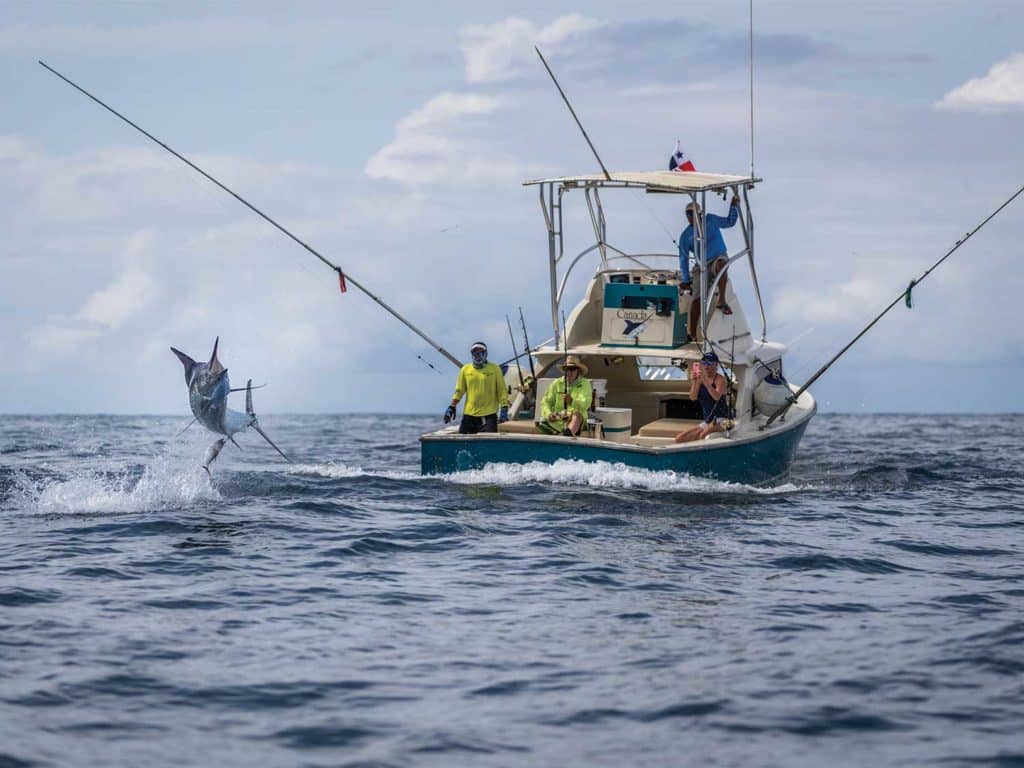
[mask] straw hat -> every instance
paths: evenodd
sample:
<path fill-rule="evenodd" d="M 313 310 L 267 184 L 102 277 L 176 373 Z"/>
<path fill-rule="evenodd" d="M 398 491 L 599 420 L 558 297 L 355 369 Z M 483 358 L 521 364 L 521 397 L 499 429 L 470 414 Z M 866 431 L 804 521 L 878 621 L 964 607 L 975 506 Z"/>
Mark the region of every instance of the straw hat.
<path fill-rule="evenodd" d="M 569 354 L 566 358 L 562 368 L 574 366 L 578 368 L 583 376 L 588 376 L 588 368 L 577 355 Z"/>

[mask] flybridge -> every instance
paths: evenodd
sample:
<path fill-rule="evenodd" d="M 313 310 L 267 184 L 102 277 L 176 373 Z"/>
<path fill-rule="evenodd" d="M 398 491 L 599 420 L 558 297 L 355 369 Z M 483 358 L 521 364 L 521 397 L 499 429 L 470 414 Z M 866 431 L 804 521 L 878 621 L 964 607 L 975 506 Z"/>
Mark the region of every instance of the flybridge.
<path fill-rule="evenodd" d="M 601 191 L 611 188 L 684 195 L 703 212 L 694 221 L 693 251 L 696 264 L 703 265 L 708 245 L 708 201 L 731 192 L 737 201 L 739 230 L 742 234 L 742 247 L 728 255 L 727 265 L 747 261 L 761 325 L 758 337 L 763 342 L 767 337 L 767 323 L 755 265 L 754 220 L 748 193 L 762 180 L 752 176 L 660 170 L 586 174 L 530 180 L 524 186 L 537 186 L 548 239 L 550 308 L 554 336 L 559 336 L 559 321 L 564 294 L 574 269 L 586 256 L 599 257 L 598 270 L 612 286 L 605 287 L 604 310 L 617 320 L 629 320 L 621 327 L 607 314 L 601 336 L 604 343 L 626 346 L 677 347 L 687 343 L 687 317 L 693 310 L 700 321 L 700 338 L 713 341 L 722 338 L 735 339 L 740 328 L 740 349 L 754 339 L 742 313 L 725 319 L 712 310 L 719 283 L 726 278 L 725 268 L 713 275 L 706 269 L 700 270 L 694 307 L 682 299 L 678 252 L 642 253 L 628 251 L 610 242 Z M 582 189 L 594 240 L 575 256 L 566 253 L 563 229 L 563 204 L 566 191 Z"/>

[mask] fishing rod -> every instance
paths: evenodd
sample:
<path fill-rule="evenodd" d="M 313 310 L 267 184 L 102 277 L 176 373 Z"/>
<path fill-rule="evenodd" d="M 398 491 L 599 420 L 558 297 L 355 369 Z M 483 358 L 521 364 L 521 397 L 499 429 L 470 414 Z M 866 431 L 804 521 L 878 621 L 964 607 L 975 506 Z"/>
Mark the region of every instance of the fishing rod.
<path fill-rule="evenodd" d="M 536 374 L 533 359 L 531 354 L 532 350 L 529 343 L 523 312 L 521 306 L 518 307 L 520 317 L 521 325 L 524 336 L 525 350 L 530 366 L 531 376 L 536 383 Z"/>
<path fill-rule="evenodd" d="M 542 53 L 536 45 L 535 50 L 569 110 L 576 123 L 588 144 L 603 173 L 605 180 L 612 181 L 612 178 L 602 161 L 595 147 L 584 128 L 575 111 Z"/>
<path fill-rule="evenodd" d="M 519 357 L 510 321 L 508 316 L 506 313 L 506 320 L 511 342 L 513 354 L 517 359 Z M 525 392 L 525 384 L 522 373 L 522 369 L 517 360 L 517 365 L 516 365 L 518 376 L 520 383 L 520 391 Z"/>
<path fill-rule="evenodd" d="M 564 311 L 562 311 L 562 335 L 563 357 L 563 406 L 562 410 L 565 411 L 566 406 L 571 402 L 571 398 L 569 394 L 567 378 L 568 345 L 566 320 Z"/>
<path fill-rule="evenodd" d="M 909 309 L 912 305 L 912 289 L 919 284 L 933 271 L 1014 200 L 1024 192 L 1023 185 L 974 228 L 968 232 L 960 239 L 937 261 L 916 279 L 912 279 L 905 290 L 900 294 L 835 355 L 816 372 L 793 394 L 787 398 L 787 402 L 773 413 L 761 429 L 766 428 L 787 411 L 803 393 L 895 306 L 903 299 Z"/>
<path fill-rule="evenodd" d="M 346 272 L 283 226 L 187 158 L 62 74 L 40 60 L 39 64 L 53 74 L 163 148 L 272 225 L 318 259 L 325 265 L 337 273 L 341 292 L 347 292 L 346 281 L 350 283 L 402 323 L 457 367 L 462 368 L 462 363 L 442 346 L 408 320 Z"/>

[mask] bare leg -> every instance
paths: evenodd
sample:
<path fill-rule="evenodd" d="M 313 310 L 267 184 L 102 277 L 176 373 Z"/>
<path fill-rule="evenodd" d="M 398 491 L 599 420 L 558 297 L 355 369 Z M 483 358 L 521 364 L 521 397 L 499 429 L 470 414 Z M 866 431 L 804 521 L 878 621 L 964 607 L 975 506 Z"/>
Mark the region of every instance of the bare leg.
<path fill-rule="evenodd" d="M 571 416 L 567 424 L 567 427 L 574 436 L 578 436 L 582 425 L 582 415 L 575 411 Z"/>
<path fill-rule="evenodd" d="M 702 425 L 699 439 L 703 439 L 714 433 L 725 431 L 723 427 L 715 422 L 711 424 Z"/>
<path fill-rule="evenodd" d="M 675 436 L 674 441 L 677 443 L 682 443 L 694 441 L 700 438 L 704 425 L 697 425 L 688 428 L 682 431 Z"/>
<path fill-rule="evenodd" d="M 726 301 L 727 267 L 722 266 L 727 264 L 727 261 L 723 259 L 717 259 L 711 270 L 712 280 L 721 270 L 722 274 L 717 289 L 717 306 L 724 308 L 729 307 Z"/>

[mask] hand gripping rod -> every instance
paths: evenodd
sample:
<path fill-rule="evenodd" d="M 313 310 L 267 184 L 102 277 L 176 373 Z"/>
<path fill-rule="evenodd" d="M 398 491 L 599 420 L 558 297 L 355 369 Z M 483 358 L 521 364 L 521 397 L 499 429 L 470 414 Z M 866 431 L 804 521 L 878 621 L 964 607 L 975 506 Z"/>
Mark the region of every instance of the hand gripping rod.
<path fill-rule="evenodd" d="M 304 241 L 184 156 L 166 144 L 74 82 L 40 60 L 38 64 L 141 133 L 223 190 L 272 225 L 345 279 L 385 310 L 392 315 L 457 367 L 462 367 L 462 363 L 438 343 L 414 325 L 397 311 L 365 287 L 349 274 L 326 258 Z"/>
<path fill-rule="evenodd" d="M 907 288 L 888 305 L 863 329 L 834 356 L 805 382 L 795 393 L 788 398 L 786 403 L 774 412 L 769 418 L 762 429 L 767 428 L 779 417 L 783 415 L 812 384 L 819 378 L 844 354 L 898 303 L 908 297 L 912 289 L 922 281 L 984 226 L 1012 202 L 1016 198 L 1024 192 L 1024 185 L 1017 190 L 973 229 L 965 234 L 963 238 L 958 240 L 943 256 L 916 279 L 911 281 Z"/>

